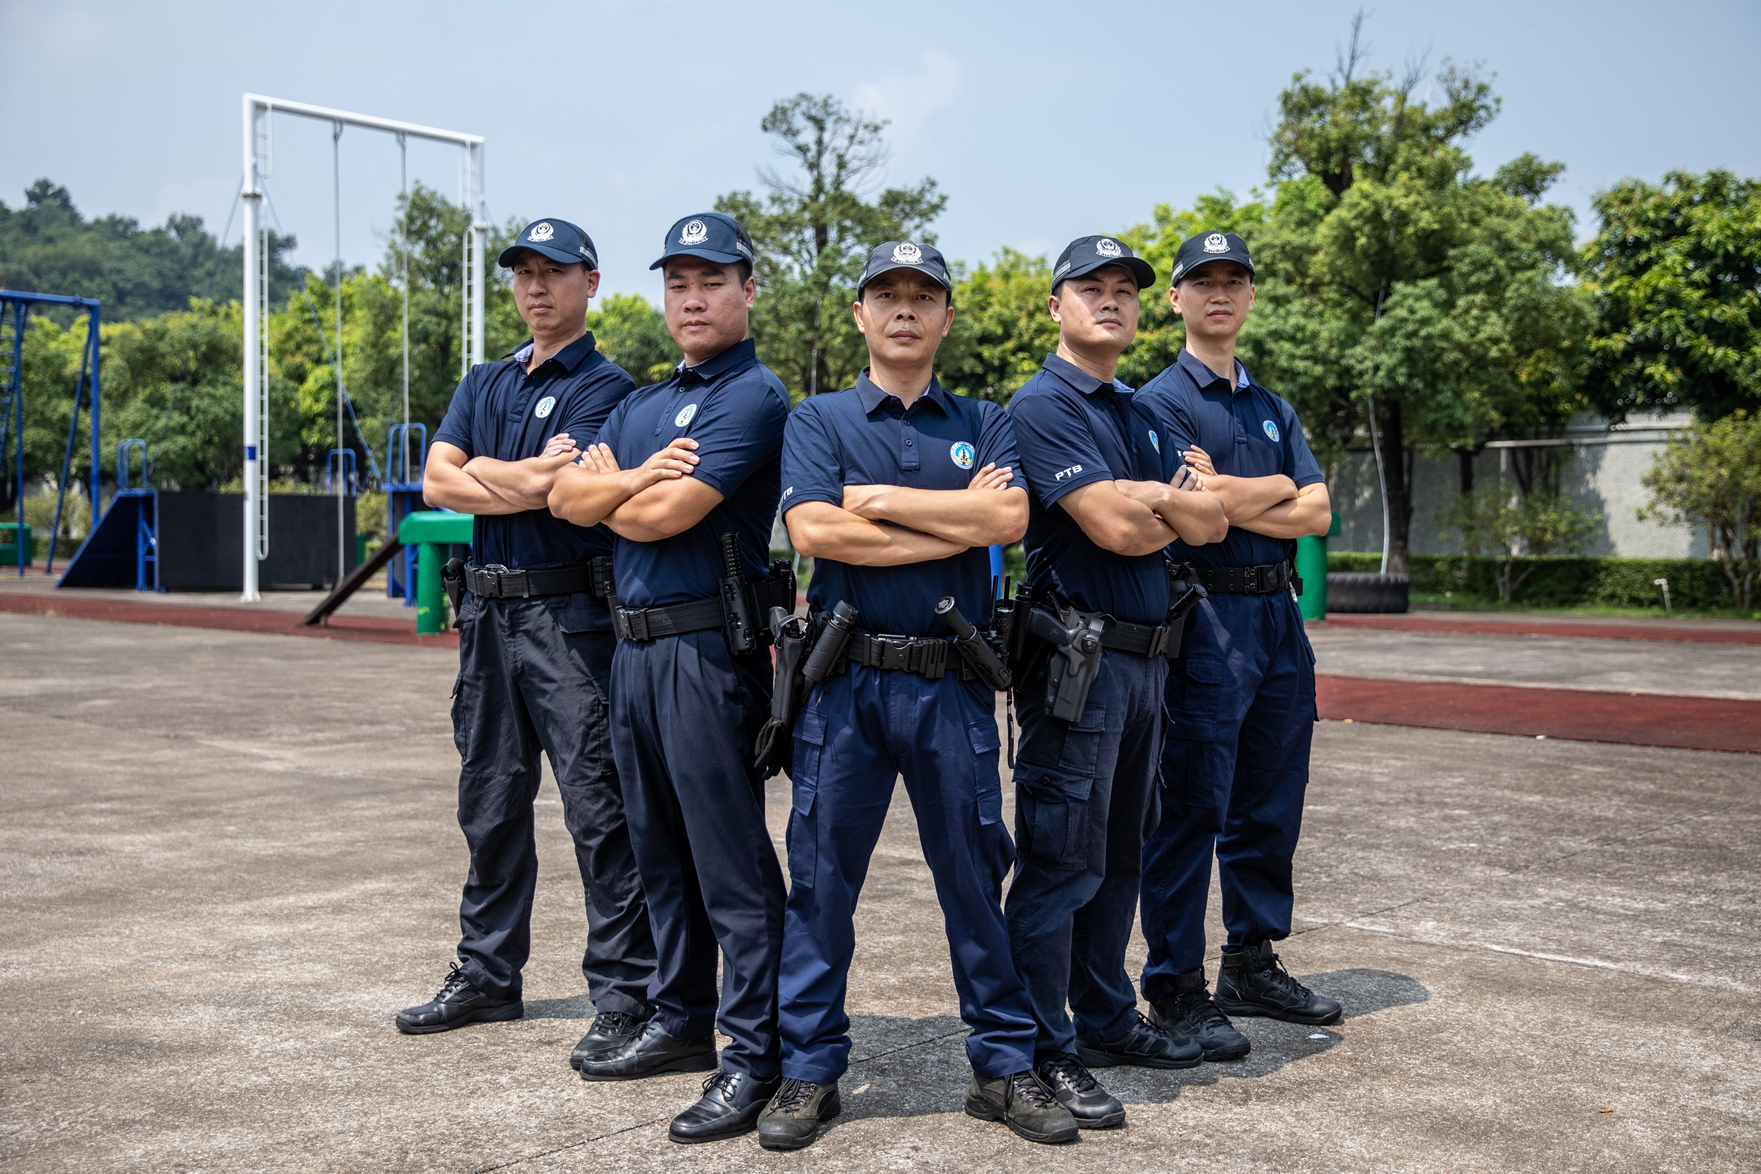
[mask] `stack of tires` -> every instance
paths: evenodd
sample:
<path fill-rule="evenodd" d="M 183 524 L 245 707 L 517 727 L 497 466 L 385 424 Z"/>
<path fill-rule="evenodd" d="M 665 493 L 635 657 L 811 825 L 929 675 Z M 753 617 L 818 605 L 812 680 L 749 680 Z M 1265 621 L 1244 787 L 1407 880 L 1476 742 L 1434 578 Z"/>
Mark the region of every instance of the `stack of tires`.
<path fill-rule="evenodd" d="M 1346 613 L 1406 613 L 1409 609 L 1409 575 L 1350 572 L 1330 572 L 1327 576 L 1326 608 L 1329 612 Z"/>

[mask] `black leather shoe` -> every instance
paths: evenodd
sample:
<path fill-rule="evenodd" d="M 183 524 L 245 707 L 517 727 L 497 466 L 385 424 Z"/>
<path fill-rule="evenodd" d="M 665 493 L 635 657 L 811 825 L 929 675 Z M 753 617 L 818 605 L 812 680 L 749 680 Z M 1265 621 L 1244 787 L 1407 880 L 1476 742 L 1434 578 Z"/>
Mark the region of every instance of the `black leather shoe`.
<path fill-rule="evenodd" d="M 1342 1005 L 1337 1001 L 1315 994 L 1285 971 L 1268 940 L 1244 950 L 1222 955 L 1215 1002 L 1226 1013 L 1236 1015 L 1258 1015 L 1306 1025 L 1333 1024 L 1342 1018 Z"/>
<path fill-rule="evenodd" d="M 1202 1061 L 1202 1051 L 1199 1045 L 1188 1038 L 1172 1035 L 1139 1014 L 1134 1024 L 1122 1035 L 1108 1040 L 1076 1038 L 1076 1053 L 1081 1062 L 1091 1068 L 1127 1065 L 1159 1069 L 1183 1069 L 1195 1066 Z"/>
<path fill-rule="evenodd" d="M 710 1071 L 716 1069 L 716 1052 L 712 1035 L 686 1041 L 672 1036 L 651 1018 L 625 1043 L 614 1050 L 582 1058 L 579 1067 L 581 1078 L 588 1081 L 632 1080 L 667 1072 Z"/>
<path fill-rule="evenodd" d="M 519 998 L 499 999 L 479 991 L 465 978 L 460 964 L 455 960 L 441 989 L 430 1002 L 399 1011 L 395 1021 L 399 1031 L 406 1034 L 424 1034 L 448 1031 L 476 1022 L 497 1022 L 515 1020 L 523 1017 L 523 1002 Z"/>
<path fill-rule="evenodd" d="M 1174 994 L 1152 1004 L 1150 1015 L 1152 1022 L 1172 1034 L 1192 1039 L 1201 1047 L 1204 1060 L 1211 1062 L 1237 1060 L 1249 1054 L 1252 1045 L 1247 1037 L 1235 1029 L 1213 1000 L 1201 969 L 1176 977 Z"/>
<path fill-rule="evenodd" d="M 597 1013 L 588 1033 L 580 1040 L 571 1052 L 570 1066 L 578 1071 L 584 1059 L 606 1053 L 621 1047 L 634 1037 L 645 1021 L 643 1017 L 624 1012 L 609 1011 Z"/>
<path fill-rule="evenodd" d="M 1123 1125 L 1126 1116 L 1123 1104 L 1103 1088 L 1074 1055 L 1062 1054 L 1044 1057 L 1036 1066 L 1036 1076 L 1057 1100 L 1069 1110 L 1079 1129 L 1104 1129 Z"/>
<path fill-rule="evenodd" d="M 672 1141 L 687 1144 L 714 1141 L 750 1132 L 781 1084 L 781 1077 L 761 1081 L 749 1074 L 718 1070 L 703 1083 L 703 1094 L 699 1101 L 674 1118 L 667 1133 Z"/>
<path fill-rule="evenodd" d="M 840 1114 L 841 1104 L 837 1083 L 821 1084 L 786 1077 L 777 1092 L 757 1120 L 760 1147 L 771 1150 L 794 1150 L 804 1148 L 815 1140 L 822 1125 Z"/>
<path fill-rule="evenodd" d="M 1078 1129 L 1073 1115 L 1042 1084 L 1033 1071 L 1025 1070 L 1003 1077 L 987 1079 L 975 1075 L 966 1097 L 965 1110 L 968 1115 L 984 1120 L 1002 1121 L 1012 1132 L 1027 1140 L 1043 1144 L 1063 1144 L 1076 1140 Z"/>

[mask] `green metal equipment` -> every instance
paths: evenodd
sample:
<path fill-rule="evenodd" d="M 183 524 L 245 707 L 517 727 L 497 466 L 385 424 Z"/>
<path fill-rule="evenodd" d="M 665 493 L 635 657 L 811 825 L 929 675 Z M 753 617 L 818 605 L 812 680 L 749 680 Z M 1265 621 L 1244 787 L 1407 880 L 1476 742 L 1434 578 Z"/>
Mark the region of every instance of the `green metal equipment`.
<path fill-rule="evenodd" d="M 416 511 L 405 516 L 399 525 L 398 538 L 402 546 L 417 549 L 417 587 L 416 630 L 418 634 L 434 634 L 444 630 L 446 617 L 441 577 L 445 546 L 470 544 L 472 537 L 473 515 L 440 511 Z"/>
<path fill-rule="evenodd" d="M 1332 511 L 1330 528 L 1325 536 L 1298 538 L 1295 559 L 1296 574 L 1303 580 L 1303 591 L 1299 599 L 1301 613 L 1305 621 L 1323 621 L 1327 611 L 1327 559 L 1328 539 L 1341 533 L 1341 520 L 1339 511 Z"/>

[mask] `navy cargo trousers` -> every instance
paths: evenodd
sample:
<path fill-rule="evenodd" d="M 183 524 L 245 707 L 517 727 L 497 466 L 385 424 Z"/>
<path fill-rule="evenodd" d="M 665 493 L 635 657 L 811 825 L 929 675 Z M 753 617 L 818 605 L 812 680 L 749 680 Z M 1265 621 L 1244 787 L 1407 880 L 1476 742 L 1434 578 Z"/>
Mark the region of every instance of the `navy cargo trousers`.
<path fill-rule="evenodd" d="M 1270 595 L 1212 594 L 1188 625 L 1182 657 L 1172 664 L 1167 692 L 1169 727 L 1162 762 L 1162 819 L 1145 847 L 1142 919 L 1149 954 L 1143 977 L 1143 996 L 1152 1002 L 1172 994 L 1175 976 L 1202 968 L 1205 951 L 1205 917 L 1214 851 L 1218 864 L 1227 950 L 1235 951 L 1289 936 L 1293 906 L 1292 860 L 1299 836 L 1316 712 L 1314 659 L 1296 600 L 1286 591 Z"/>
<path fill-rule="evenodd" d="M 649 996 L 659 1026 L 677 1038 L 702 1038 L 719 1026 L 732 1042 L 721 1051 L 721 1067 L 765 1080 L 776 1077 L 780 1062 L 776 1024 L 778 959 L 782 936 L 784 885 L 765 817 L 763 781 L 755 769 L 753 745 L 769 709 L 769 658 L 766 652 L 735 658 L 718 628 L 644 642 L 620 641 L 612 666 L 613 744 L 624 792 L 632 842 L 653 925 L 658 961 Z M 718 1000 L 717 953 L 726 961 Z"/>
<path fill-rule="evenodd" d="M 459 609 L 460 669 L 452 705 L 455 741 L 462 760 L 457 816 L 470 850 L 470 867 L 461 902 L 459 956 L 468 981 L 485 993 L 514 999 L 521 995 L 521 973 L 530 953 L 530 921 L 537 874 L 533 806 L 541 781 L 540 753 L 549 754 L 584 886 L 588 933 L 582 968 L 597 1010 L 646 1014 L 646 992 L 655 966 L 655 951 L 612 755 L 607 694 L 612 647 L 609 611 L 586 592 L 528 599 L 486 599 L 467 594 Z"/>
<path fill-rule="evenodd" d="M 784 1076 L 825 1085 L 846 1072 L 851 1045 L 845 999 L 854 947 L 853 915 L 893 794 L 895 777 L 902 773 L 943 914 L 962 1019 L 973 1029 L 965 1044 L 974 1072 L 991 1078 L 1031 1068 L 1036 1030 L 1027 993 L 1013 965 L 1000 900 L 1001 886 L 1015 855 L 1002 819 L 994 693 L 978 683 L 854 665 L 816 689 L 797 719 L 792 769 L 793 801 L 788 830 L 789 894 L 785 913 L 780 1002 Z"/>
<path fill-rule="evenodd" d="M 1015 773 L 1017 835 L 1020 860 L 1005 908 L 1015 965 L 1028 987 L 1038 1025 L 1036 1057 L 1074 1052 L 1074 1037 L 1112 1038 L 1136 1022 L 1136 991 L 1124 967 L 1125 952 L 1137 906 L 1145 834 L 1155 824 L 1155 783 L 1162 736 L 1166 660 L 1106 649 L 1082 714 L 1072 723 L 1051 718 L 1045 703 L 1045 662 L 1018 684 L 1016 696 L 1023 741 Z"/>

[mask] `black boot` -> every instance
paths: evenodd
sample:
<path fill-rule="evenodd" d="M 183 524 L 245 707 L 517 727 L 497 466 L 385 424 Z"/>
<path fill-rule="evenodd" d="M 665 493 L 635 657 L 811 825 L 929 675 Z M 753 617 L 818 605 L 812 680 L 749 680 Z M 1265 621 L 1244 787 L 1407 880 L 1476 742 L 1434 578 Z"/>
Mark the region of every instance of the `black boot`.
<path fill-rule="evenodd" d="M 1104 1040 L 1078 1037 L 1076 1041 L 1076 1055 L 1087 1067 L 1098 1068 L 1126 1065 L 1160 1069 L 1181 1069 L 1193 1067 L 1202 1061 L 1201 1047 L 1190 1039 L 1171 1034 L 1139 1014 L 1130 1028 L 1118 1037 Z"/>
<path fill-rule="evenodd" d="M 1247 1037 L 1235 1029 L 1213 1000 L 1202 970 L 1194 970 L 1176 977 L 1174 994 L 1152 1004 L 1150 1018 L 1169 1033 L 1193 1039 L 1201 1047 L 1204 1060 L 1212 1062 L 1241 1059 L 1249 1053 L 1251 1044 Z"/>
<path fill-rule="evenodd" d="M 572 1068 L 579 1070 L 583 1060 L 616 1050 L 630 1041 L 640 1029 L 645 1021 L 644 1017 L 620 1011 L 605 1011 L 597 1014 L 588 1033 L 580 1040 L 571 1052 L 570 1063 Z"/>
<path fill-rule="evenodd" d="M 700 1100 L 674 1118 L 667 1133 L 672 1141 L 686 1144 L 713 1141 L 750 1132 L 781 1084 L 781 1079 L 760 1080 L 746 1073 L 718 1070 L 703 1083 L 703 1094 Z"/>
<path fill-rule="evenodd" d="M 523 1015 L 523 1002 L 520 998 L 506 999 L 493 997 L 478 990 L 466 979 L 459 963 L 454 960 L 444 985 L 429 1003 L 400 1010 L 395 1019 L 398 1031 L 407 1034 L 424 1034 L 448 1031 L 476 1022 L 498 1022 L 520 1019 Z"/>
<path fill-rule="evenodd" d="M 773 1150 L 794 1150 L 804 1148 L 815 1140 L 822 1125 L 839 1115 L 841 1104 L 837 1083 L 821 1084 L 786 1077 L 776 1094 L 758 1119 L 759 1142 L 762 1148 Z"/>
<path fill-rule="evenodd" d="M 1047 1056 L 1039 1061 L 1035 1071 L 1041 1082 L 1065 1108 L 1069 1110 L 1079 1129 L 1104 1129 L 1122 1125 L 1125 1120 L 1125 1108 L 1119 1100 L 1107 1092 L 1075 1056 L 1061 1054 Z"/>
<path fill-rule="evenodd" d="M 631 1080 L 668 1072 L 709 1071 L 716 1068 L 716 1052 L 712 1035 L 690 1040 L 679 1039 L 668 1034 L 654 1019 L 650 1019 L 625 1043 L 614 1050 L 582 1058 L 579 1067 L 581 1078 L 588 1081 Z"/>
<path fill-rule="evenodd" d="M 1340 1002 L 1313 993 L 1285 971 L 1267 940 L 1241 951 L 1223 954 L 1217 987 L 1216 1003 L 1226 1013 L 1240 1015 L 1257 1015 L 1308 1025 L 1334 1024 L 1343 1016 Z"/>

